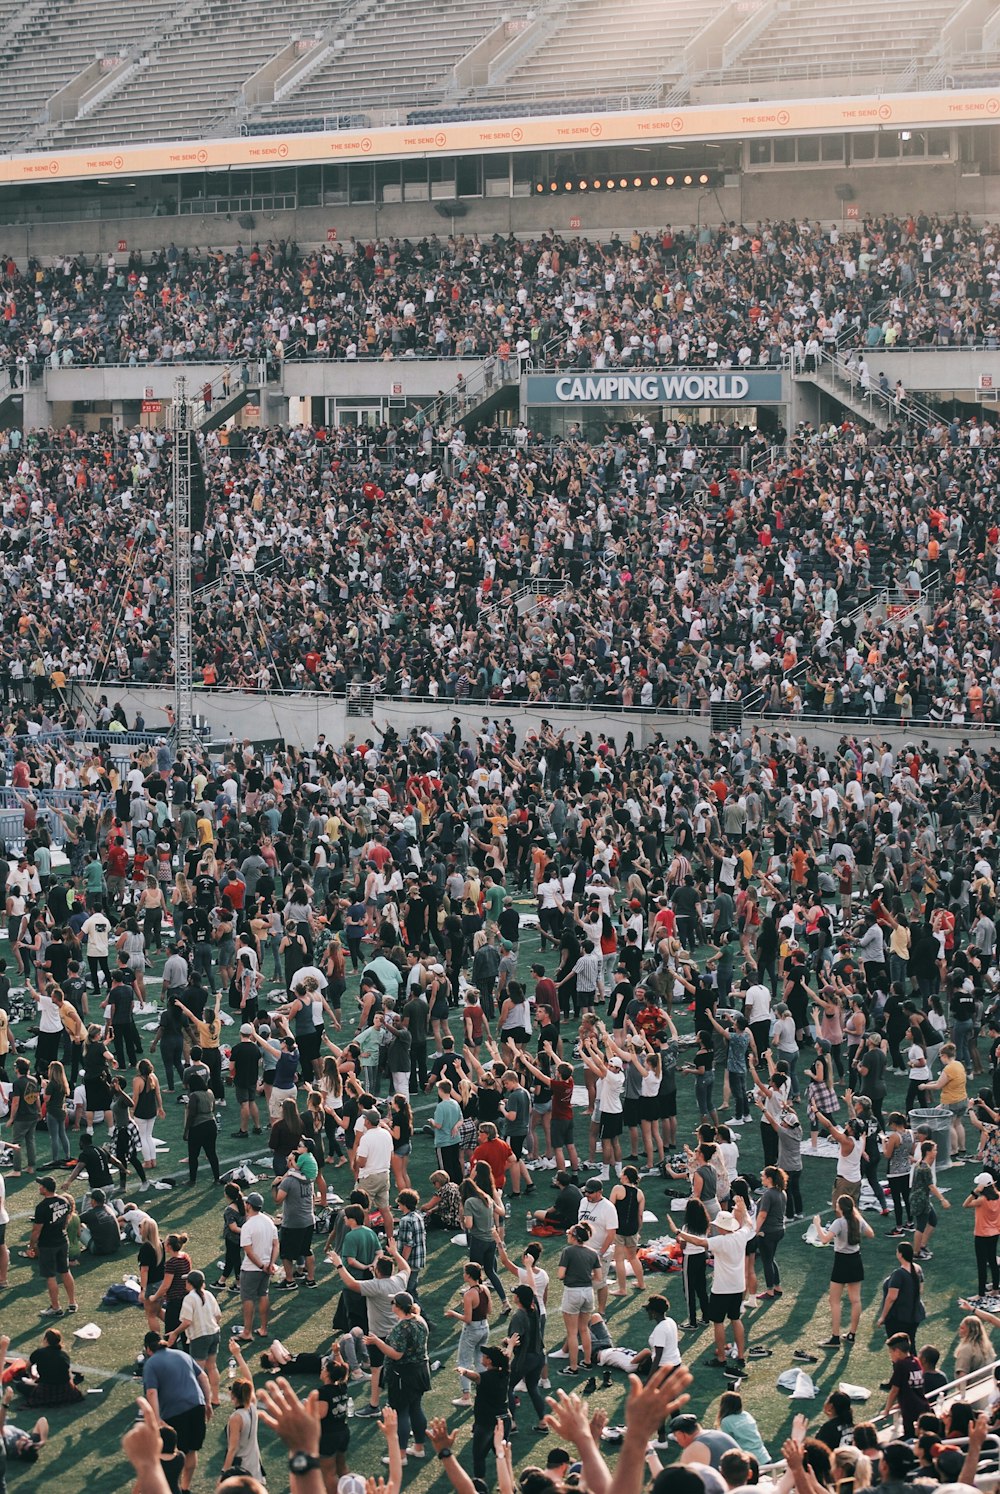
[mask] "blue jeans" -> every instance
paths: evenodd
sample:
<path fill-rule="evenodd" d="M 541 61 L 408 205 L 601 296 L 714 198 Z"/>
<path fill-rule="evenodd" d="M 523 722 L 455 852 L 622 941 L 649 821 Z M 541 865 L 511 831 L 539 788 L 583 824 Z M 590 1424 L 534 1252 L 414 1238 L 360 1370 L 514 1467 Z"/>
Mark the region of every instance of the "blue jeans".
<path fill-rule="evenodd" d="M 798 1049 L 792 1050 L 784 1050 L 778 1049 L 777 1054 L 778 1060 L 785 1063 L 789 1073 L 792 1098 L 798 1098 L 800 1094 L 800 1085 L 797 1073 L 797 1062 L 799 1055 Z"/>
<path fill-rule="evenodd" d="M 488 1321 L 484 1320 L 464 1324 L 461 1329 L 456 1362 L 459 1369 L 468 1369 L 480 1372 L 481 1348 L 488 1342 L 490 1329 Z M 470 1394 L 472 1382 L 463 1376 L 461 1380 L 461 1394 Z"/>
<path fill-rule="evenodd" d="M 973 1024 L 971 1020 L 964 1020 L 954 1022 L 953 1034 L 956 1050 L 956 1059 L 968 1069 L 971 1068 L 971 1057 L 970 1040 L 973 1029 Z"/>
<path fill-rule="evenodd" d="M 730 1090 L 736 1119 L 748 1118 L 750 1113 L 747 1092 L 747 1078 L 746 1071 L 735 1071 L 729 1070 L 729 1076 Z"/>
<path fill-rule="evenodd" d="M 70 1145 L 66 1125 L 65 1112 L 58 1116 L 50 1113 L 46 1114 L 46 1125 L 50 1139 L 53 1164 L 68 1160 L 70 1156 Z"/>

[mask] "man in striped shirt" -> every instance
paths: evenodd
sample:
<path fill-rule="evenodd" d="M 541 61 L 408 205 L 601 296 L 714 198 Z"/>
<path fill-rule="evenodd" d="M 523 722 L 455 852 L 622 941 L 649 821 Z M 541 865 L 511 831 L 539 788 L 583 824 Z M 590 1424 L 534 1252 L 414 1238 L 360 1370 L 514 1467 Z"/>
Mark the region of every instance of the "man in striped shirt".
<path fill-rule="evenodd" d="M 576 980 L 575 990 L 577 1009 L 575 1015 L 579 1016 L 581 1010 L 593 1010 L 597 995 L 604 999 L 603 959 L 599 946 L 589 944 L 559 985 L 566 985 L 574 976 Z"/>

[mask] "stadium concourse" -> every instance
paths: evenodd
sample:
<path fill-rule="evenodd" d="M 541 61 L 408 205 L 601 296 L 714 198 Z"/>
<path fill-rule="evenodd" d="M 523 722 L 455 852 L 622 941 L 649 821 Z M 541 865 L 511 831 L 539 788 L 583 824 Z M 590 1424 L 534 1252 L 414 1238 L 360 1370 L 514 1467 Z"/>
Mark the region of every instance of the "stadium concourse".
<path fill-rule="evenodd" d="M 861 347 L 997 345 L 998 225 L 974 226 L 968 216 L 939 217 L 919 212 L 905 218 L 875 217 L 847 226 L 792 221 L 626 233 L 602 243 L 548 232 L 535 239 L 475 235 L 348 243 L 303 249 L 288 240 L 202 253 L 170 244 L 151 255 L 64 256 L 49 264 L 5 258 L 0 283 L 3 357 L 36 367 L 118 363 L 134 366 L 216 361 L 348 358 L 495 357 L 498 379 L 533 355 L 567 368 L 651 365 L 733 366 L 780 365 L 792 355 L 816 357 L 852 335 Z"/>

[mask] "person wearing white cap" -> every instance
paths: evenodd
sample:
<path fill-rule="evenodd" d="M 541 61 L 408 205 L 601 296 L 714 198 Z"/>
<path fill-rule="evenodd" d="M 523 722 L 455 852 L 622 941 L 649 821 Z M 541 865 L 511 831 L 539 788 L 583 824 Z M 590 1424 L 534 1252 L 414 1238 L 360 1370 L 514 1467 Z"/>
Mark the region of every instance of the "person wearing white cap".
<path fill-rule="evenodd" d="M 754 1232 L 749 1221 L 744 1200 L 738 1196 L 734 1199 L 732 1212 L 722 1210 L 709 1226 L 710 1234 L 706 1237 L 699 1237 L 682 1230 L 676 1232 L 678 1241 L 707 1250 L 712 1255 L 714 1265 L 711 1294 L 709 1300 L 709 1317 L 713 1325 L 716 1355 L 705 1364 L 718 1369 L 726 1369 L 726 1320 L 731 1323 L 738 1356 L 733 1367 L 739 1371 L 745 1370 L 745 1332 L 741 1319 L 744 1296 L 746 1247 Z"/>
<path fill-rule="evenodd" d="M 974 1241 L 978 1280 L 978 1296 L 985 1296 L 987 1288 L 987 1274 L 989 1274 L 993 1292 L 1000 1290 L 1000 1268 L 997 1257 L 997 1249 L 1000 1238 L 1000 1192 L 991 1173 L 984 1171 L 975 1176 L 970 1192 L 962 1207 L 975 1210 Z"/>

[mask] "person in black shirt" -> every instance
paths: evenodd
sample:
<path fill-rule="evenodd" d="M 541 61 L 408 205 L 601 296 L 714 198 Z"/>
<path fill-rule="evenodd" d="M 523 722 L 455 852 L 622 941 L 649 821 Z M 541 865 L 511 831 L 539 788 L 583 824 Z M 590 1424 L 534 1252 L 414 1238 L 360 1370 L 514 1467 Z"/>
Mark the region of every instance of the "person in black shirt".
<path fill-rule="evenodd" d="M 133 1016 L 135 993 L 126 968 L 119 967 L 116 971 L 115 981 L 108 995 L 108 1004 L 110 1008 L 110 1017 L 116 1060 L 120 1069 L 134 1065 L 141 1051 Z"/>
<path fill-rule="evenodd" d="M 68 1312 L 75 1313 L 77 1309 L 74 1280 L 69 1270 L 68 1255 L 67 1224 L 73 1200 L 57 1194 L 55 1180 L 50 1177 L 42 1177 L 38 1185 L 41 1198 L 35 1209 L 29 1244 L 28 1255 L 38 1260 L 39 1274 L 46 1281 L 50 1305 L 41 1315 L 47 1317 L 62 1317 L 63 1312 L 59 1304 L 59 1284 L 61 1279 L 68 1301 Z"/>
<path fill-rule="evenodd" d="M 482 1351 L 482 1367 L 481 1371 L 463 1370 L 464 1376 L 476 1383 L 476 1395 L 474 1404 L 472 1457 L 473 1477 L 486 1480 L 486 1457 L 494 1449 L 494 1433 L 498 1419 L 503 1421 L 505 1437 L 509 1437 L 513 1429 L 507 1407 L 510 1384 L 510 1369 L 508 1357 L 502 1349 L 486 1345 Z"/>
<path fill-rule="evenodd" d="M 254 1029 L 251 1023 L 243 1023 L 240 1030 L 240 1041 L 233 1046 L 230 1053 L 230 1071 L 233 1081 L 235 1096 L 240 1107 L 240 1129 L 232 1134 L 239 1139 L 248 1135 L 248 1124 L 252 1122 L 255 1136 L 262 1132 L 256 1097 L 260 1068 L 261 1050 L 253 1037 Z"/>

